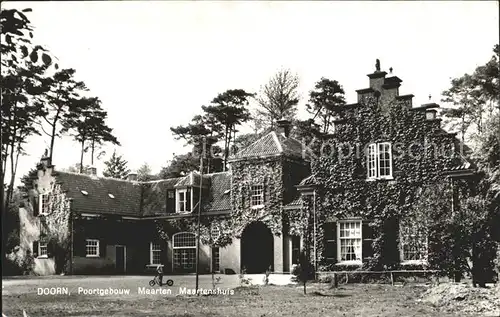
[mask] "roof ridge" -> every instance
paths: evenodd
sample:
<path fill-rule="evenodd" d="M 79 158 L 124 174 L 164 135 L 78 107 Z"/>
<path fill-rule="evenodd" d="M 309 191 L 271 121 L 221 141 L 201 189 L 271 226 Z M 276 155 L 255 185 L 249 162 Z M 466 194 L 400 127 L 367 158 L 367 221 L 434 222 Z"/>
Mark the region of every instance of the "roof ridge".
<path fill-rule="evenodd" d="M 110 177 L 101 176 L 85 174 L 81 173 L 65 171 L 54 170 L 55 173 L 63 173 L 73 175 L 80 176 L 96 180 L 97 179 L 112 180 L 116 181 L 132 183 L 136 183 L 137 182 L 126 180 L 128 179 L 121 179 Z"/>
<path fill-rule="evenodd" d="M 276 132 L 275 131 L 271 131 L 273 139 L 275 142 L 278 148 L 278 152 L 281 153 L 283 153 L 283 148 L 281 143 L 278 137 Z"/>

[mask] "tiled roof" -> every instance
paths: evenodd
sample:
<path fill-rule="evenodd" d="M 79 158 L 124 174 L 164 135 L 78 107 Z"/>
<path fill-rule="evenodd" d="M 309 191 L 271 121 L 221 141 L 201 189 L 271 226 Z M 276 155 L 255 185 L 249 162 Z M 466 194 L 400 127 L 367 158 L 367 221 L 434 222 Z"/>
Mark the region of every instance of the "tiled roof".
<path fill-rule="evenodd" d="M 132 182 L 125 180 L 92 176 L 84 174 L 57 172 L 53 174 L 72 200 L 72 210 L 81 213 L 89 213 L 110 214 L 130 216 L 148 216 L 163 213 L 165 206 L 166 190 L 177 188 L 180 184 L 192 186 L 199 182 L 199 173 L 197 179 L 188 175 L 183 177 L 144 182 Z M 211 189 L 204 204 L 206 212 L 230 211 L 230 198 L 231 176 L 230 172 L 222 172 L 204 175 L 204 184 Z M 142 194 L 143 189 L 147 193 L 157 192 L 155 194 Z M 141 210 L 141 204 L 143 209 L 147 206 L 146 210 Z"/>
<path fill-rule="evenodd" d="M 318 182 L 314 174 L 311 175 L 303 179 L 299 184 L 299 186 L 317 185 L 318 183 Z"/>
<path fill-rule="evenodd" d="M 87 213 L 95 213 L 125 215 L 140 215 L 141 187 L 139 183 L 124 180 L 91 176 L 90 175 L 65 172 L 55 172 L 57 181 L 61 183 L 62 188 L 67 191 L 67 195 L 73 199 L 72 204 L 72 209 L 78 212 Z"/>
<path fill-rule="evenodd" d="M 302 145 L 299 141 L 292 138 L 287 138 L 282 135 L 272 131 L 247 147 L 236 153 L 230 160 L 238 160 L 250 158 L 268 157 L 269 156 L 284 155 L 292 157 L 302 158 Z"/>
<path fill-rule="evenodd" d="M 283 206 L 284 209 L 297 209 L 302 207 L 303 201 L 300 195 L 299 194 L 296 198 L 289 203 Z"/>
<path fill-rule="evenodd" d="M 205 211 L 209 212 L 227 210 L 231 210 L 230 201 L 231 177 L 231 172 L 221 172 L 219 173 L 208 174 L 207 176 L 210 176 L 211 181 L 210 192 L 208 200 L 205 206 Z"/>

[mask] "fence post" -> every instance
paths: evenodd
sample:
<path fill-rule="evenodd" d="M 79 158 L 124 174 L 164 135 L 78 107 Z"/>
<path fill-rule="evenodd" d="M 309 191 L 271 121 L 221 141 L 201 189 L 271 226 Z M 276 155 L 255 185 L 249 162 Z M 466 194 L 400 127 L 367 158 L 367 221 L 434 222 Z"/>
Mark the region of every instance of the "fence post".
<path fill-rule="evenodd" d="M 391 270 L 390 273 L 391 284 L 393 287 L 394 283 L 393 273 Z"/>

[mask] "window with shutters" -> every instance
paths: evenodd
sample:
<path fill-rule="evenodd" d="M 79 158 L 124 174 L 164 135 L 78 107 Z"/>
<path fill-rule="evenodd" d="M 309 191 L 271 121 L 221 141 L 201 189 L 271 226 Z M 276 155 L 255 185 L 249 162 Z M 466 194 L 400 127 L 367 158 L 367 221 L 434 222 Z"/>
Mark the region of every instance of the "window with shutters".
<path fill-rule="evenodd" d="M 336 257 L 337 252 L 336 239 L 337 239 L 336 232 L 336 228 L 337 224 L 333 222 L 325 222 L 323 230 L 324 230 L 325 248 L 325 257 L 328 261 L 333 262 L 337 260 Z"/>
<path fill-rule="evenodd" d="M 191 212 L 192 201 L 191 192 L 187 189 L 178 189 L 177 192 L 177 207 L 176 211 L 179 213 L 186 212 Z"/>
<path fill-rule="evenodd" d="M 93 239 L 87 239 L 86 242 L 86 257 L 99 257 L 99 240 Z"/>
<path fill-rule="evenodd" d="M 41 194 L 39 197 L 39 215 L 48 215 L 50 210 L 50 198 L 49 194 Z"/>
<path fill-rule="evenodd" d="M 347 220 L 345 221 L 339 221 L 337 224 L 337 252 L 338 262 L 348 264 L 361 264 L 362 260 L 362 220 Z"/>
<path fill-rule="evenodd" d="M 151 242 L 150 245 L 150 264 L 152 265 L 156 265 L 161 264 L 161 247 L 159 243 Z"/>
<path fill-rule="evenodd" d="M 368 145 L 367 158 L 367 179 L 392 179 L 392 150 L 391 143 L 387 142 L 381 143 L 373 143 Z"/>
<path fill-rule="evenodd" d="M 428 248 L 428 243 L 426 227 L 411 219 L 402 219 L 400 222 L 400 246 L 401 262 L 404 264 L 421 264 L 427 262 Z"/>
<path fill-rule="evenodd" d="M 196 235 L 193 233 L 185 232 L 181 232 L 173 235 L 173 264 L 174 270 L 191 271 L 195 268 L 196 254 Z"/>
<path fill-rule="evenodd" d="M 38 258 L 47 258 L 48 256 L 48 243 L 45 241 L 39 241 L 38 246 Z"/>
<path fill-rule="evenodd" d="M 251 186 L 250 187 L 250 204 L 252 208 L 256 208 L 263 207 L 264 205 L 264 186 L 262 185 L 253 185 Z"/>

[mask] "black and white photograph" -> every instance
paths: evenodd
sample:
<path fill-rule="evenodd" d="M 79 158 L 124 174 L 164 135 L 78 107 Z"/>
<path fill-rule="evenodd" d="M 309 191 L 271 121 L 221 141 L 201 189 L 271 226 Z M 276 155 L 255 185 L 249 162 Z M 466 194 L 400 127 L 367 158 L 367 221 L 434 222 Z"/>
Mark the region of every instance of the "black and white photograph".
<path fill-rule="evenodd" d="M 2 317 L 115 316 L 210 317 L 343 316 L 500 317 L 500 94 L 499 1 L 146 1 L 1 1 L 1 140 Z"/>

